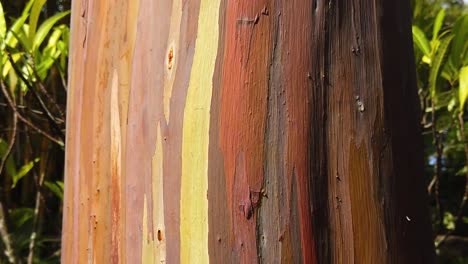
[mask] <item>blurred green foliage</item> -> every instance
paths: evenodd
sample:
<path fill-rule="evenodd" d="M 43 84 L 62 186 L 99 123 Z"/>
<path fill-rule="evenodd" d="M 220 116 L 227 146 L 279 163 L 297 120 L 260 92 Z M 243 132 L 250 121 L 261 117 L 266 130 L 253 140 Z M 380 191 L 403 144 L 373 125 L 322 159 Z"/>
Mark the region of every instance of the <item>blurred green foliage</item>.
<path fill-rule="evenodd" d="M 468 95 L 468 15 L 467 8 L 462 1 L 445 1 L 413 0 L 413 24 L 412 28 L 417 74 L 417 81 L 422 112 L 423 135 L 425 140 L 426 174 L 428 181 L 428 192 L 430 196 L 435 243 L 440 263 L 468 263 L 468 256 L 464 255 L 463 251 L 449 250 L 448 247 L 454 247 L 455 244 L 447 242 L 453 238 L 462 238 L 468 236 L 467 208 L 468 190 L 468 126 L 466 122 L 468 116 L 466 103 Z M 468 244 L 461 244 L 460 247 L 468 247 Z"/>
<path fill-rule="evenodd" d="M 0 3 L 0 115 L 1 119 L 0 126 L 0 204 L 4 214 L 0 214 L 0 245 L 4 254 L 0 254 L 0 263 L 50 263 L 59 262 L 61 222 L 61 205 L 63 194 L 63 166 L 67 69 L 69 36 L 69 11 L 59 11 L 58 4 L 64 1 L 58 1 L 51 11 L 47 0 L 31 0 Z M 12 17 L 8 12 L 14 13 Z"/>

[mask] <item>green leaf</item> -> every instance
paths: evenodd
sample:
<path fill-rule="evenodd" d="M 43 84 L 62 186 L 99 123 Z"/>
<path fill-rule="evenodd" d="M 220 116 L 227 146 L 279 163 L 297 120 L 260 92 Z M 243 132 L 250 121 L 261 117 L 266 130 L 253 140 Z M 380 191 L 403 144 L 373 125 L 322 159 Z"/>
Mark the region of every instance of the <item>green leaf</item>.
<path fill-rule="evenodd" d="M 12 66 L 9 60 L 5 57 L 6 59 L 3 65 L 2 74 L 2 78 L 6 77 L 8 75 L 10 70 L 12 70 Z M 16 63 L 21 57 L 24 53 L 20 52 L 16 52 L 16 53 L 11 54 L 11 56 L 14 62 Z"/>
<path fill-rule="evenodd" d="M 460 71 L 459 78 L 459 85 L 460 83 L 459 92 L 460 110 L 462 110 L 463 112 L 464 106 L 464 105 L 468 96 L 468 66 L 464 66 Z"/>
<path fill-rule="evenodd" d="M 59 26 L 61 27 L 58 27 L 53 31 L 48 40 L 47 47 L 56 47 L 57 43 L 62 35 L 63 31 L 63 27 Z"/>
<path fill-rule="evenodd" d="M 41 80 L 44 80 L 46 77 L 50 68 L 60 56 L 62 52 L 59 46 L 60 39 L 63 34 L 64 30 L 64 26 L 63 25 L 56 28 L 48 38 L 48 42 L 46 47 L 42 51 L 35 56 L 36 71 Z"/>
<path fill-rule="evenodd" d="M 17 32 L 11 32 L 12 34 L 15 38 L 27 52 L 31 50 L 32 44 L 29 40 L 28 36 L 27 38 L 28 33 L 27 33 L 29 29 L 28 25 L 24 24 L 22 28 Z"/>
<path fill-rule="evenodd" d="M 458 77 L 459 70 L 453 66 L 453 64 L 451 60 L 447 60 L 447 61 L 444 66 L 441 75 L 442 77 L 451 83 L 452 83 L 456 80 L 458 80 L 459 75 Z"/>
<path fill-rule="evenodd" d="M 438 48 L 434 57 L 432 61 L 429 77 L 429 89 L 431 93 L 431 96 L 435 96 L 437 83 L 440 73 L 441 66 L 444 64 L 450 43 L 453 37 L 453 35 L 449 35 L 449 36 L 441 40 L 439 48 Z"/>
<path fill-rule="evenodd" d="M 44 184 L 49 190 L 62 200 L 63 200 L 63 182 L 58 181 L 54 182 L 45 181 Z"/>
<path fill-rule="evenodd" d="M 56 181 L 55 183 L 63 190 L 64 190 L 64 182 L 62 181 Z"/>
<path fill-rule="evenodd" d="M 36 33 L 37 25 L 39 19 L 40 13 L 44 4 L 46 3 L 46 0 L 35 0 L 31 10 L 31 13 L 29 19 L 30 30 L 29 31 L 29 38 L 30 42 L 33 42 Z"/>
<path fill-rule="evenodd" d="M 18 41 L 18 39 L 17 37 L 20 33 L 22 27 L 27 18 L 27 16 L 23 16 L 16 20 L 12 26 L 10 28 L 6 35 L 5 42 L 6 45 L 10 47 L 15 47 Z"/>
<path fill-rule="evenodd" d="M 33 4 L 34 4 L 35 0 L 30 0 L 23 10 L 22 15 L 22 16 L 26 14 L 29 14 Z"/>
<path fill-rule="evenodd" d="M 24 9 L 22 14 L 13 24 L 10 28 L 8 32 L 6 33 L 5 44 L 11 47 L 15 46 L 17 42 L 17 40 L 13 35 L 13 33 L 18 34 L 19 32 L 22 28 L 29 15 L 29 12 L 34 1 L 35 0 L 33 0 L 28 3 Z"/>
<path fill-rule="evenodd" d="M 458 171 L 457 171 L 455 175 L 458 176 L 465 176 L 468 171 L 467 166 L 464 166 L 463 168 Z"/>
<path fill-rule="evenodd" d="M 10 70 L 8 76 L 8 83 L 10 91 L 12 91 L 12 94 L 14 94 L 16 93 L 16 89 L 19 79 L 15 71 L 14 70 Z"/>
<path fill-rule="evenodd" d="M 24 224 L 32 219 L 34 215 L 34 210 L 31 208 L 18 208 L 10 211 L 8 215 L 12 224 L 15 228 L 16 229 L 23 227 Z"/>
<path fill-rule="evenodd" d="M 428 56 L 424 55 L 421 60 L 423 60 L 421 61 L 427 64 L 430 65 L 432 61 L 431 60 Z"/>
<path fill-rule="evenodd" d="M 446 212 L 444 213 L 443 222 L 444 224 L 448 231 L 449 230 L 454 230 L 455 228 L 455 217 L 450 212 Z"/>
<path fill-rule="evenodd" d="M 70 11 L 65 11 L 67 12 L 61 12 L 49 18 L 41 24 L 41 25 L 37 31 L 36 37 L 35 37 L 33 45 L 33 49 L 35 49 L 39 47 L 42 43 L 45 38 L 56 23 L 61 19 L 70 13 Z"/>
<path fill-rule="evenodd" d="M 70 44 L 70 30 L 68 26 L 62 25 L 60 26 L 59 26 L 63 31 L 62 35 L 62 39 L 66 44 L 67 42 L 67 47 L 69 42 Z M 68 48 L 67 49 L 68 51 Z"/>
<path fill-rule="evenodd" d="M 447 113 L 448 114 L 439 114 L 436 120 L 436 125 L 437 131 L 441 132 L 448 129 L 452 126 L 453 122 L 453 120 L 452 115 Z"/>
<path fill-rule="evenodd" d="M 36 163 L 40 160 L 37 157 L 35 160 L 28 163 L 22 166 L 17 173 L 18 174 L 12 175 L 13 185 L 12 183 L 12 188 L 14 188 L 18 182 L 20 180 L 31 171 L 31 170 L 34 166 L 34 163 Z"/>
<path fill-rule="evenodd" d="M 433 30 L 433 33 L 432 40 L 434 40 L 438 38 L 438 34 L 443 24 L 444 19 L 445 15 L 445 10 L 443 7 L 438 13 L 435 19 Z"/>
<path fill-rule="evenodd" d="M 3 41 L 6 35 L 6 29 L 7 31 L 6 25 L 5 16 L 2 4 L 1 5 L 1 1 L 0 4 L 0 40 Z"/>
<path fill-rule="evenodd" d="M 413 4 L 414 4 L 413 11 L 413 17 L 415 18 L 419 17 L 423 9 L 423 1 L 414 1 Z"/>
<path fill-rule="evenodd" d="M 467 45 L 466 45 L 463 53 L 464 55 L 462 59 L 462 60 L 461 64 L 464 65 L 468 65 L 468 45 Z M 468 44 L 468 40 L 467 43 Z"/>
<path fill-rule="evenodd" d="M 59 41 L 57 44 L 58 51 L 59 50 L 60 50 L 62 54 L 68 55 L 68 43 L 63 41 Z"/>
<path fill-rule="evenodd" d="M 456 107 L 457 102 L 455 98 L 452 98 L 447 106 L 447 110 L 450 112 L 452 112 Z"/>
<path fill-rule="evenodd" d="M 448 106 L 451 100 L 454 96 L 455 95 L 453 91 L 451 90 L 447 91 L 445 91 L 437 93 L 435 97 L 436 105 L 435 104 L 436 109 L 440 109 L 440 108 Z"/>
<path fill-rule="evenodd" d="M 412 29 L 413 39 L 415 43 L 418 48 L 424 55 L 429 57 L 431 51 L 429 42 L 424 33 L 418 26 L 413 25 Z"/>
<path fill-rule="evenodd" d="M 468 15 L 465 14 L 456 21 L 452 31 L 454 37 L 451 49 L 451 55 L 450 53 L 451 60 L 456 68 L 458 68 L 462 65 L 461 63 L 463 58 L 468 55 L 467 48 L 468 50 Z"/>
<path fill-rule="evenodd" d="M 44 80 L 47 76 L 48 70 L 51 68 L 55 61 L 55 54 L 52 55 L 54 56 L 48 56 L 48 57 L 43 59 L 40 64 L 36 67 L 37 74 L 41 80 Z M 60 53 L 59 51 L 58 53 Z"/>

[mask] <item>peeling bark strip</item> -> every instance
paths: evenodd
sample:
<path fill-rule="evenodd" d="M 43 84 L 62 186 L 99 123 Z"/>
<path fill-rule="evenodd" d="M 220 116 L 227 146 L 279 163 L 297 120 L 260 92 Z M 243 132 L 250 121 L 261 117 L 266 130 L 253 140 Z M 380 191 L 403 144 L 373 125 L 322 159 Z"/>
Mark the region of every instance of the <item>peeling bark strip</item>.
<path fill-rule="evenodd" d="M 296 0 L 137 0 L 84 0 L 73 2 L 68 117 L 62 260 L 66 263 L 433 263 L 433 251 L 422 174 L 421 140 L 419 136 L 408 1 L 359 0 L 341 1 Z"/>
<path fill-rule="evenodd" d="M 208 246 L 208 199 L 207 195 L 208 183 L 208 155 L 209 135 L 210 105 L 213 87 L 212 80 L 217 52 L 218 36 L 217 24 L 218 20 L 219 0 L 201 1 L 199 14 L 197 39 L 195 43 L 195 51 L 186 100 L 183 125 L 182 148 L 182 174 L 180 208 L 180 216 L 181 220 L 180 231 L 181 235 L 180 240 L 180 259 L 182 263 L 209 263 Z"/>

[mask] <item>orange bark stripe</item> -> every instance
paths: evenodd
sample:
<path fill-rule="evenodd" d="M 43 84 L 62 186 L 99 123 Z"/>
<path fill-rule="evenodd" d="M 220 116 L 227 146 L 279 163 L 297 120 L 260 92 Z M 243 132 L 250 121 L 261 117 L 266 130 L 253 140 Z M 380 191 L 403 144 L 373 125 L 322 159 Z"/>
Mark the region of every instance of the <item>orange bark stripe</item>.
<path fill-rule="evenodd" d="M 262 11 L 269 1 L 248 1 L 227 1 L 226 29 L 223 76 L 222 82 L 220 147 L 223 151 L 228 205 L 233 236 L 232 247 L 242 263 L 255 263 L 258 258 L 256 240 L 256 212 L 260 202 L 263 179 L 263 173 L 264 139 L 267 104 L 269 61 L 271 50 L 271 17 Z"/>

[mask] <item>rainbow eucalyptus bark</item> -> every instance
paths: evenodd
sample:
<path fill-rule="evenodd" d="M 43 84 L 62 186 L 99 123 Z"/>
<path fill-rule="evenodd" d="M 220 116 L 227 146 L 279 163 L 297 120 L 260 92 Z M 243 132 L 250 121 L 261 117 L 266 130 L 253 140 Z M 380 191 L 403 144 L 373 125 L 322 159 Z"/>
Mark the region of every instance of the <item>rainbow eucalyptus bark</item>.
<path fill-rule="evenodd" d="M 433 249 L 424 187 L 422 145 L 420 138 L 408 1 L 360 0 L 344 1 L 284 0 L 195 0 L 191 1 L 147 0 L 85 0 L 73 2 L 71 43 L 62 260 L 66 263 L 377 263 L 433 263 Z"/>

